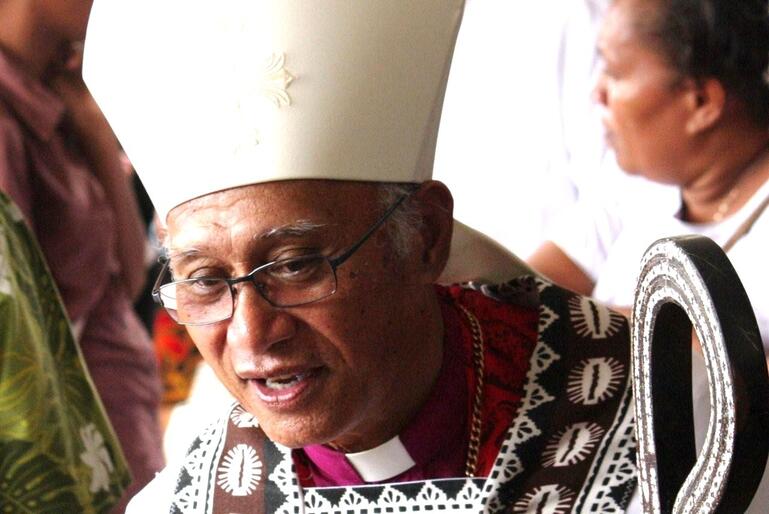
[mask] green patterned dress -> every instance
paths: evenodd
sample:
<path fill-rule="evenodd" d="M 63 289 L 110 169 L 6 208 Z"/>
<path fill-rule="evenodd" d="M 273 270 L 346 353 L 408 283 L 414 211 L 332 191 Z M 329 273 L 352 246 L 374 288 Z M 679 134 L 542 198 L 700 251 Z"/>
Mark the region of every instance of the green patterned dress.
<path fill-rule="evenodd" d="M 106 513 L 119 499 L 130 478 L 123 455 L 86 369 L 78 347 L 75 342 L 58 293 L 38 246 L 17 208 L 0 192 L 0 513 Z"/>

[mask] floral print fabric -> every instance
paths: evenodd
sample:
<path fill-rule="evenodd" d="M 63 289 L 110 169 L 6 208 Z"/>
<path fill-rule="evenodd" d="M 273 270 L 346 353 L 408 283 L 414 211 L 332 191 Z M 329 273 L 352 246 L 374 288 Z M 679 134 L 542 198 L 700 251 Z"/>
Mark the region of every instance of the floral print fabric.
<path fill-rule="evenodd" d="M 107 513 L 119 499 L 130 478 L 122 453 L 83 363 L 81 353 L 72 336 L 68 319 L 61 305 L 61 300 L 37 245 L 16 207 L 0 192 L 0 511 L 16 513 Z"/>

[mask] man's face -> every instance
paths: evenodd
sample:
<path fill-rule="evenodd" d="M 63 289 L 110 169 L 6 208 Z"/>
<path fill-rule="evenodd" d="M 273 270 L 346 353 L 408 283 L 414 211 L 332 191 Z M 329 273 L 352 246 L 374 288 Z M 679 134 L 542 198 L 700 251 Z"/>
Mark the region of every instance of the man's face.
<path fill-rule="evenodd" d="M 199 350 L 232 394 L 257 418 L 270 438 L 290 447 L 332 442 L 351 449 L 366 444 L 365 440 L 403 420 L 398 406 L 414 404 L 414 395 L 424 395 L 419 370 L 431 352 L 413 342 L 423 329 L 441 333 L 427 322 L 411 324 L 433 308 L 434 292 L 418 270 L 421 258 L 400 258 L 393 253 L 387 232 L 381 227 L 352 257 L 337 269 L 338 285 L 336 294 L 315 303 L 293 308 L 275 308 L 265 301 L 251 283 L 238 284 L 233 318 L 215 324 L 187 327 Z M 232 277 L 244 275 L 265 262 L 313 253 L 336 257 L 353 244 L 383 214 L 374 185 L 326 181 L 288 181 L 248 186 L 208 195 L 176 207 L 168 217 L 169 252 L 175 280 L 201 276 Z"/>

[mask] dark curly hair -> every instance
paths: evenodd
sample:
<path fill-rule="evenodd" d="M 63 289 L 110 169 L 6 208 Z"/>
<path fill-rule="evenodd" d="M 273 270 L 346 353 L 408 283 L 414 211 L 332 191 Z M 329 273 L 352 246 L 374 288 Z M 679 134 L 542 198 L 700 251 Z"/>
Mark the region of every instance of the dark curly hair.
<path fill-rule="evenodd" d="M 762 127 L 769 127 L 769 86 L 766 80 L 767 68 L 769 64 L 769 7 L 766 0 L 636 0 L 636 6 L 642 6 L 642 12 L 635 23 L 643 35 L 650 36 L 652 42 L 682 76 L 697 79 L 715 78 L 721 82 L 728 93 L 743 102 L 749 115 Z"/>

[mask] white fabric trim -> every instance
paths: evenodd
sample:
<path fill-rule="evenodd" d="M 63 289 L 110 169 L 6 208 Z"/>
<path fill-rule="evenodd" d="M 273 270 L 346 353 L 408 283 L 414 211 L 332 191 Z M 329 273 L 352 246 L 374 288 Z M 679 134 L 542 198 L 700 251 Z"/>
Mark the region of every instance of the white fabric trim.
<path fill-rule="evenodd" d="M 360 475 L 363 480 L 369 483 L 378 482 L 392 478 L 404 472 L 413 467 L 415 463 L 402 443 L 398 436 L 397 436 L 381 445 L 366 451 L 346 454 L 347 459 Z"/>

